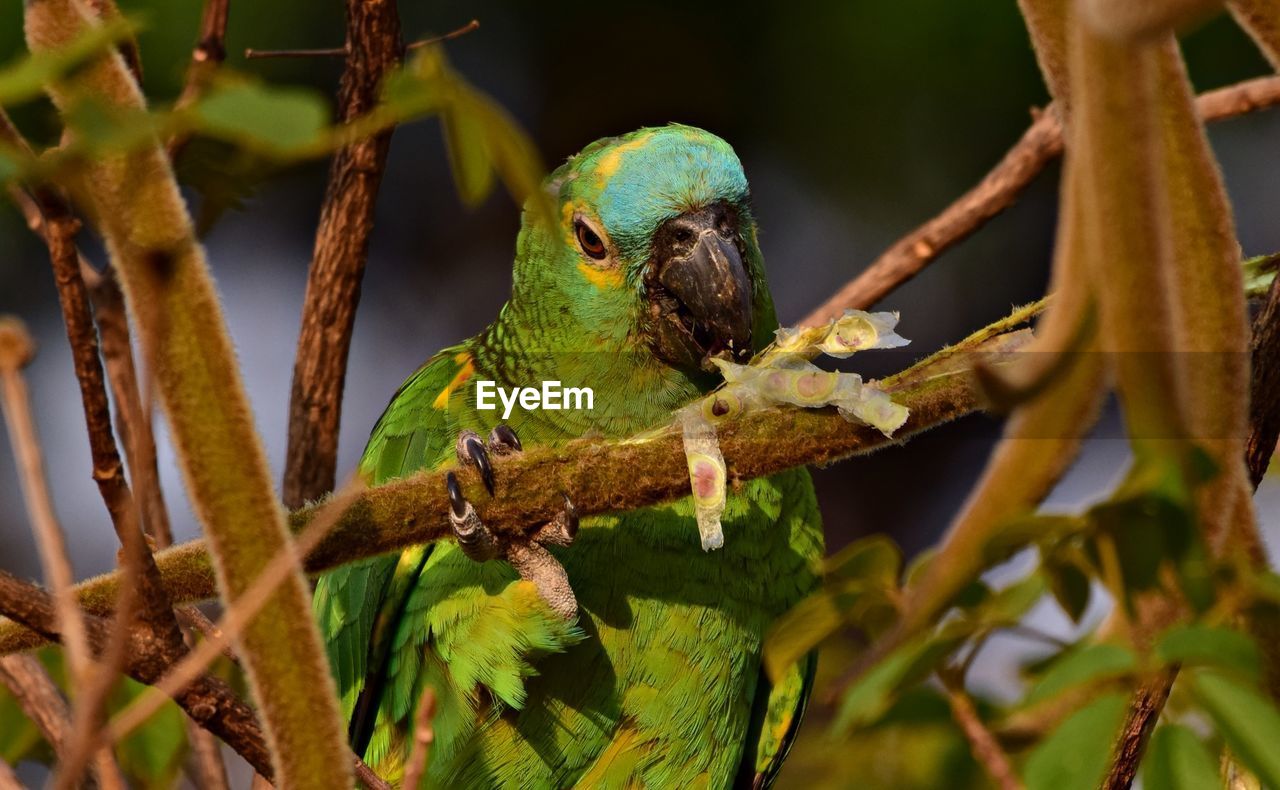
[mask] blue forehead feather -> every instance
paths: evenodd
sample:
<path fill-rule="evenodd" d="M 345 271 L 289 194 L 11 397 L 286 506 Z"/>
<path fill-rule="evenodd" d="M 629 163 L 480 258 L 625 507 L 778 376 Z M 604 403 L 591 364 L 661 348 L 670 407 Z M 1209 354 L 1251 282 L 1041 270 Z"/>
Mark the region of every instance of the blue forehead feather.
<path fill-rule="evenodd" d="M 624 136 L 602 140 L 588 147 L 552 177 L 560 179 L 560 198 L 584 202 L 594 213 L 624 258 L 634 263 L 646 257 L 653 233 L 667 219 L 722 199 L 741 206 L 746 202 L 749 188 L 740 162 L 730 145 L 718 137 L 694 127 L 674 125 L 641 130 Z"/>

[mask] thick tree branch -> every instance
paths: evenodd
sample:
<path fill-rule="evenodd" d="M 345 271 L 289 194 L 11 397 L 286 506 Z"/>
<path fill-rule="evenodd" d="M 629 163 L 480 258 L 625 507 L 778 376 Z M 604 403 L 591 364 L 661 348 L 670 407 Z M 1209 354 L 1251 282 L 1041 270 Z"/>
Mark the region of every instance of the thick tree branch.
<path fill-rule="evenodd" d="M 1264 477 L 1280 436 L 1280 277 L 1276 277 L 1270 287 L 1265 304 L 1254 320 L 1251 348 L 1252 378 L 1250 390 L 1250 431 L 1246 446 L 1246 460 L 1252 484 L 1256 489 Z"/>
<path fill-rule="evenodd" d="M 334 158 L 323 203 L 305 297 L 291 393 L 287 451 L 282 496 L 287 507 L 296 508 L 334 489 L 338 434 L 348 354 L 374 216 L 374 209 L 391 137 L 391 129 L 342 148 Z M 347 0 L 347 60 L 338 95 L 339 118 L 345 123 L 369 112 L 377 103 L 379 86 L 385 74 L 399 64 L 403 51 L 396 0 Z"/>
<path fill-rule="evenodd" d="M 910 436 L 980 409 L 980 388 L 972 373 L 975 356 L 988 360 L 1023 347 L 1032 337 L 1028 330 L 1009 331 L 1031 313 L 1024 309 L 1013 319 L 1001 321 L 879 383 L 912 412 L 907 424 L 890 440 L 872 428 L 847 422 L 833 410 L 772 409 L 749 412 L 719 428 L 719 437 L 732 485 L 801 465 L 822 465 L 905 441 Z M 642 507 L 688 495 L 688 471 L 679 432 L 674 430 L 644 442 L 576 441 L 560 447 L 532 448 L 521 455 L 496 461 L 497 496 L 490 498 L 474 469 L 455 470 L 467 496 L 492 531 L 508 535 L 525 534 L 554 517 L 563 508 L 562 491 L 570 495 L 583 516 Z M 364 491 L 340 517 L 332 531 L 307 555 L 305 566 L 312 573 L 407 546 L 451 537 L 444 470 L 422 474 Z M 203 541 L 196 540 L 155 555 L 172 601 L 188 602 L 216 595 L 214 576 Z M 112 573 L 89 580 L 78 586 L 81 603 L 92 614 L 111 612 L 120 576 Z M 0 621 L 0 654 L 28 648 L 44 641 L 14 624 Z M 295 533 L 303 529 L 323 506 L 322 502 L 291 513 L 290 524 Z"/>
<path fill-rule="evenodd" d="M 1019 140 L 981 182 L 950 205 L 944 211 L 897 242 L 823 304 L 800 321 L 800 325 L 818 325 L 836 318 L 847 308 L 867 309 L 914 276 L 945 251 L 971 235 L 991 219 L 1013 204 L 1019 195 L 1050 162 L 1063 152 L 1062 126 L 1052 106 L 1040 114 Z M 1201 94 L 1196 101 L 1196 109 L 1205 121 L 1214 121 L 1244 114 L 1280 103 L 1280 77 L 1266 77 L 1251 80 Z"/>

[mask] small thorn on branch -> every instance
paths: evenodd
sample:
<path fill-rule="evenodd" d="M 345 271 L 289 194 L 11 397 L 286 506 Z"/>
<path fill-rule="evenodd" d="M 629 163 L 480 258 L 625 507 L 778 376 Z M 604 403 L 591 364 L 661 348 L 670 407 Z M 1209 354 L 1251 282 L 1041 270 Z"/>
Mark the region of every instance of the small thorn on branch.
<path fill-rule="evenodd" d="M 300 57 L 345 57 L 349 52 L 348 48 L 344 47 L 300 49 L 266 50 L 247 48 L 244 55 L 247 59 L 258 59 Z M 465 25 L 447 33 L 408 44 L 406 49 L 411 51 L 432 45 L 454 40 L 479 29 L 480 25 L 479 20 L 473 19 Z"/>

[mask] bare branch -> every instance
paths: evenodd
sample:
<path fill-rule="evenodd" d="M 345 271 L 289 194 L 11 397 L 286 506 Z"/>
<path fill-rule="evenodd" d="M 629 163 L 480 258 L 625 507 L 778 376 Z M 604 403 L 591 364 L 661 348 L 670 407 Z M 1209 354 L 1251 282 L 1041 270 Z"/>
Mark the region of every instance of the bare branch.
<path fill-rule="evenodd" d="M 981 182 L 950 205 L 940 214 L 898 241 L 827 301 L 800 321 L 800 325 L 818 325 L 833 319 L 849 308 L 866 309 L 915 276 L 942 253 L 974 233 L 988 221 L 1009 207 L 1050 161 L 1060 155 L 1063 148 L 1062 127 L 1052 106 L 1039 115 L 1019 140 Z M 1206 122 L 1240 115 L 1280 103 L 1280 77 L 1264 77 L 1207 92 L 1197 98 L 1196 109 Z"/>
<path fill-rule="evenodd" d="M 0 758 L 0 790 L 24 790 L 24 786 L 18 778 L 11 765 Z"/>
<path fill-rule="evenodd" d="M 1177 671 L 1175 667 L 1163 671 L 1149 681 L 1133 696 L 1120 737 L 1116 745 L 1110 769 L 1102 787 L 1106 790 L 1128 790 L 1134 779 L 1149 737 L 1170 693 Z"/>
<path fill-rule="evenodd" d="M 345 57 L 350 51 L 345 47 L 300 49 L 264 50 L 248 48 L 244 54 L 247 59 L 260 59 L 306 57 Z M 411 51 L 427 46 L 453 40 L 475 31 L 481 26 L 478 20 L 473 19 L 465 25 L 445 34 L 414 42 L 406 46 L 406 50 Z"/>
<path fill-rule="evenodd" d="M 404 775 L 404 787 L 417 788 L 427 768 L 430 749 L 434 739 L 433 719 L 435 714 L 436 702 L 433 689 L 427 684 L 421 693 L 414 716 L 413 742 Z"/>
<path fill-rule="evenodd" d="M 947 685 L 947 695 L 953 717 L 969 742 L 971 751 L 978 762 L 985 770 L 1000 790 L 1021 790 L 1023 785 L 1008 758 L 994 736 L 982 721 L 974 707 L 972 701 L 962 689 Z"/>
<path fill-rule="evenodd" d="M 1250 430 L 1246 448 L 1246 458 L 1251 481 L 1255 489 L 1261 483 L 1280 437 L 1280 276 L 1272 284 L 1263 307 L 1254 320 L 1251 348 L 1252 373 L 1250 409 Z"/>
<path fill-rule="evenodd" d="M 34 344 L 24 326 L 15 319 L 0 318 L 0 405 L 3 409 L 13 450 L 21 476 L 22 488 L 39 546 L 46 579 L 54 593 L 60 630 L 65 631 L 67 655 L 71 676 L 78 684 L 88 680 L 90 663 L 83 621 L 73 586 L 74 579 L 66 551 L 65 538 L 57 521 L 45 476 L 42 454 L 31 413 L 28 391 L 21 370 L 34 356 Z"/>
<path fill-rule="evenodd" d="M 288 440 L 282 495 L 285 505 L 294 509 L 331 491 L 334 485 L 339 427 L 348 354 L 373 222 L 375 204 L 392 132 L 388 130 L 340 149 L 333 161 L 323 203 L 305 295 L 290 401 Z M 344 123 L 367 113 L 378 102 L 381 79 L 399 64 L 403 51 L 396 0 L 347 0 L 347 62 L 338 94 L 339 119 Z"/>
<path fill-rule="evenodd" d="M 216 70 L 225 61 L 227 53 L 225 41 L 229 12 L 229 0 L 205 0 L 201 22 L 199 38 L 193 50 L 191 61 L 188 67 L 183 88 L 175 105 L 176 109 L 191 106 L 205 92 Z M 176 158 L 188 140 L 185 135 L 176 135 L 167 142 L 167 152 L 171 160 Z"/>

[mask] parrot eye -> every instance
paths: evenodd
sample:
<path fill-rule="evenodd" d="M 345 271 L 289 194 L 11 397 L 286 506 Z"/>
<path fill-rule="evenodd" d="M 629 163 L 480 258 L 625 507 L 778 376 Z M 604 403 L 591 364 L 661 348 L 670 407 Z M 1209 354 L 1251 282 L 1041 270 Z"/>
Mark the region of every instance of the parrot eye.
<path fill-rule="evenodd" d="M 583 251 L 591 258 L 597 260 L 603 260 L 607 254 L 606 246 L 602 240 L 585 222 L 578 220 L 575 224 L 576 238 Z"/>

